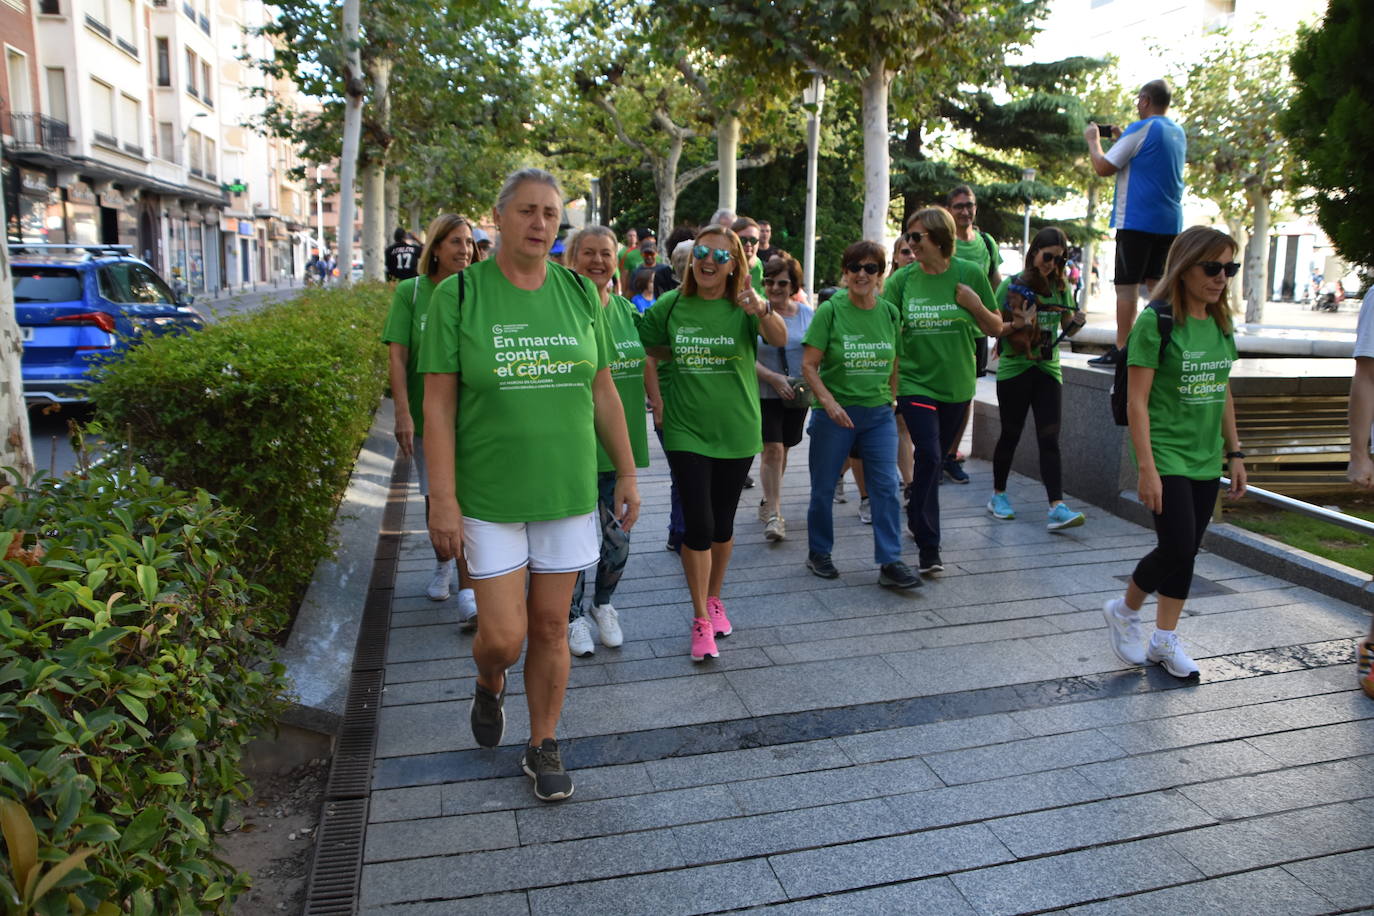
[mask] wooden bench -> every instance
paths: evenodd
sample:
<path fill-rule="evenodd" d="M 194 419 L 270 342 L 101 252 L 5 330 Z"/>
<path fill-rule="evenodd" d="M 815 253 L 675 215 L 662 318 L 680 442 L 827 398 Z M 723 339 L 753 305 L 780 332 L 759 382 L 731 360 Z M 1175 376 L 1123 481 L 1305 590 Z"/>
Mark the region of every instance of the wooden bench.
<path fill-rule="evenodd" d="M 1289 495 L 1344 488 L 1348 484 L 1345 476 L 1350 444 L 1347 419 L 1348 397 L 1343 395 L 1298 393 L 1282 395 L 1238 394 L 1234 396 L 1238 429 L 1247 456 L 1246 465 L 1250 484 Z"/>

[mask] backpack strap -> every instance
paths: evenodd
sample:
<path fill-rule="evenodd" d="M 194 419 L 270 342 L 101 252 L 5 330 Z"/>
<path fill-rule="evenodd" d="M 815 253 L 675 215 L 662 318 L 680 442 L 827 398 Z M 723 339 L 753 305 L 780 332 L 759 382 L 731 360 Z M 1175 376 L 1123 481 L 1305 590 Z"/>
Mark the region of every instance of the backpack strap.
<path fill-rule="evenodd" d="M 997 252 L 995 240 L 987 232 L 980 230 L 980 235 L 989 254 L 989 270 L 993 269 L 997 266 L 995 262 L 997 259 Z"/>
<path fill-rule="evenodd" d="M 1156 312 L 1160 341 L 1158 361 L 1162 364 L 1165 352 L 1170 342 L 1174 323 L 1171 304 L 1160 300 L 1151 300 L 1146 307 Z"/>

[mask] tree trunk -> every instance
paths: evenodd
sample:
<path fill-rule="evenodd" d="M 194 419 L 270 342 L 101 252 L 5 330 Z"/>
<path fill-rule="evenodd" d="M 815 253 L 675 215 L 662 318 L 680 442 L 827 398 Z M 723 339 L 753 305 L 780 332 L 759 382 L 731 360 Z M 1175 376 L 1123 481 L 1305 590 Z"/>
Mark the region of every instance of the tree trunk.
<path fill-rule="evenodd" d="M 401 227 L 399 206 L 400 184 L 399 177 L 394 170 L 388 170 L 385 186 L 384 228 L 388 232 Z"/>
<path fill-rule="evenodd" d="M 31 477 L 35 471 L 31 443 L 28 414 L 23 392 L 21 372 L 22 339 L 16 317 L 7 245 L 0 245 L 0 432 L 0 468 L 14 468 L 23 480 Z M 7 225 L 3 196 L 0 194 L 0 226 Z"/>
<path fill-rule="evenodd" d="M 379 163 L 372 160 L 361 168 L 363 220 L 362 231 L 363 279 L 379 281 L 384 279 L 384 250 L 386 246 L 386 231 L 384 219 L 385 171 Z"/>
<path fill-rule="evenodd" d="M 885 241 L 890 198 L 890 168 L 888 119 L 888 92 L 891 76 L 881 56 L 875 53 L 868 76 L 861 83 L 864 157 L 864 202 L 861 227 L 863 238 L 881 243 Z"/>
<path fill-rule="evenodd" d="M 1253 227 L 1249 242 L 1244 248 L 1245 254 L 1244 264 L 1245 320 L 1249 325 L 1261 321 L 1264 305 L 1268 297 L 1268 252 L 1270 213 L 1269 195 L 1262 189 L 1257 187 L 1246 190 L 1253 211 Z"/>
<path fill-rule="evenodd" d="M 727 112 L 720 117 L 717 127 L 717 154 L 719 163 L 718 190 L 718 209 L 725 209 L 735 213 L 737 200 L 737 163 L 740 129 L 740 121 L 733 112 Z"/>
<path fill-rule="evenodd" d="M 360 29 L 360 0 L 344 0 L 342 22 L 341 42 L 344 55 L 345 100 L 344 125 L 339 171 L 340 195 L 337 261 L 339 285 L 347 285 L 351 280 L 351 269 L 354 243 L 355 187 L 356 169 L 362 122 L 362 110 L 364 91 L 359 45 Z"/>
<path fill-rule="evenodd" d="M 665 242 L 674 224 L 677 197 L 681 190 L 678 185 L 677 174 L 681 155 L 685 142 L 683 138 L 674 135 L 666 157 L 653 159 L 654 181 L 659 203 L 658 210 L 658 240 Z"/>

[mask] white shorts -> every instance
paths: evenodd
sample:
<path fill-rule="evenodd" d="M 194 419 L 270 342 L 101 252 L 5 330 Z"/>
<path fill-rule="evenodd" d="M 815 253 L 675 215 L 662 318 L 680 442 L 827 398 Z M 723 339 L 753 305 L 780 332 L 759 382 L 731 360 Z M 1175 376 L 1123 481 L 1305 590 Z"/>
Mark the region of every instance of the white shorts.
<path fill-rule="evenodd" d="M 495 578 L 528 566 L 532 573 L 563 573 L 581 571 L 594 565 L 599 561 L 601 534 L 595 511 L 587 514 L 552 520 L 515 523 L 490 522 L 468 517 L 463 518 L 464 554 L 470 575 L 477 579 Z"/>
<path fill-rule="evenodd" d="M 430 493 L 427 472 L 427 466 L 424 459 L 423 440 L 421 436 L 414 436 L 414 448 L 412 458 L 412 466 L 413 472 L 417 477 L 420 495 L 427 497 Z"/>

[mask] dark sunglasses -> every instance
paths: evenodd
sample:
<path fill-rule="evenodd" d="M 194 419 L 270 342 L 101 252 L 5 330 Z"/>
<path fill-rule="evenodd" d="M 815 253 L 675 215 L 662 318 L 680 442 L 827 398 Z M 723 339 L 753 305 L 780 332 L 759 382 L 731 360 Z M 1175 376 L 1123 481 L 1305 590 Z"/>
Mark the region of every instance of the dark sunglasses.
<path fill-rule="evenodd" d="M 917 245 L 921 243 L 922 239 L 929 236 L 929 233 L 924 233 L 917 231 L 912 231 L 907 233 L 905 237 L 908 242 L 913 245 Z"/>
<path fill-rule="evenodd" d="M 1239 270 L 1241 265 L 1237 262 L 1224 263 L 1217 261 L 1205 261 L 1197 263 L 1207 277 L 1214 277 L 1224 271 L 1226 277 L 1230 278 L 1235 276 Z"/>
<path fill-rule="evenodd" d="M 732 256 L 730 250 L 719 248 L 712 249 L 708 246 L 699 244 L 693 248 L 693 255 L 696 260 L 703 260 L 712 255 L 716 264 L 724 264 L 730 261 Z"/>
<path fill-rule="evenodd" d="M 871 263 L 854 264 L 846 265 L 846 270 L 851 273 L 857 273 L 862 272 L 871 275 L 876 275 L 882 269 L 878 264 Z"/>
<path fill-rule="evenodd" d="M 762 283 L 767 287 L 773 287 L 773 286 L 790 288 L 792 284 L 790 279 L 785 277 L 777 277 L 773 278 L 765 278 Z"/>
<path fill-rule="evenodd" d="M 903 248 L 898 251 L 899 255 L 906 257 L 910 257 L 914 255 L 914 252 L 909 248 Z"/>
<path fill-rule="evenodd" d="M 752 245 L 757 246 L 760 242 L 760 238 L 756 237 L 750 237 L 740 236 L 740 242 L 744 245 Z"/>
<path fill-rule="evenodd" d="M 1062 267 L 1067 263 L 1067 257 L 1062 255 L 1055 255 L 1047 251 L 1040 252 L 1041 261 L 1048 262 L 1053 261 L 1057 266 Z"/>

